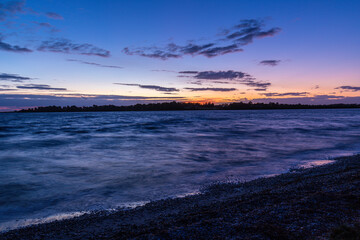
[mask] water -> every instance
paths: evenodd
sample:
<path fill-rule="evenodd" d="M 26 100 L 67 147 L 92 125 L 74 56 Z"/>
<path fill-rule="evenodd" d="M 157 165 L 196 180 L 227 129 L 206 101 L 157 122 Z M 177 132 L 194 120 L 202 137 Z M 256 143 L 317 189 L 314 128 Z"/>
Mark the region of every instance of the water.
<path fill-rule="evenodd" d="M 84 113 L 14 113 L 0 114 L 0 229 L 12 228 L 27 223 L 76 215 L 80 212 L 101 209 L 111 209 L 131 203 L 138 204 L 157 199 L 182 195 L 197 192 L 199 188 L 214 181 L 225 180 L 249 180 L 257 177 L 281 173 L 292 167 L 328 159 L 335 156 L 352 154 L 360 152 L 360 111 L 356 109 L 326 109 L 322 110 L 277 110 L 255 111 L 190 111 L 168 112 L 106 112 Z"/>

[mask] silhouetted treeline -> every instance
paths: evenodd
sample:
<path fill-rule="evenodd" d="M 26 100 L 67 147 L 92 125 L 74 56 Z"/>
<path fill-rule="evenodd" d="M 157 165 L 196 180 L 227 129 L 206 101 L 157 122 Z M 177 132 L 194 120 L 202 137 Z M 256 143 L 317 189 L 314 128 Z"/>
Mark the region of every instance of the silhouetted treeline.
<path fill-rule="evenodd" d="M 19 112 L 80 112 L 113 111 L 162 111 L 185 110 L 252 110 L 275 109 L 319 109 L 342 108 L 360 108 L 360 104 L 342 104 L 320 105 L 287 104 L 271 103 L 254 103 L 250 102 L 246 103 L 243 102 L 226 104 L 216 105 L 213 103 L 207 103 L 203 104 L 197 103 L 191 103 L 177 102 L 172 102 L 143 104 L 139 104 L 127 106 L 120 106 L 110 105 L 96 106 L 98 105 L 80 107 L 74 106 L 55 106 L 39 107 L 20 110 Z"/>

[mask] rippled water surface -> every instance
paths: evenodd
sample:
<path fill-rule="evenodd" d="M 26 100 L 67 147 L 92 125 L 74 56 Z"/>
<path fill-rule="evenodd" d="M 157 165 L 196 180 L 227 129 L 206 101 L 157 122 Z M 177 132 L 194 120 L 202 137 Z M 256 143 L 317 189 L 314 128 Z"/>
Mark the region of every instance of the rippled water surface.
<path fill-rule="evenodd" d="M 55 215 L 98 209 L 108 209 L 118 207 L 128 203 L 141 202 L 196 192 L 202 186 L 218 180 L 246 180 L 261 176 L 281 173 L 292 167 L 312 161 L 324 160 L 336 156 L 360 152 L 360 111 L 356 109 L 325 109 L 323 110 L 275 110 L 253 111 L 188 111 L 166 112 L 106 112 L 84 113 L 12 113 L 0 114 L 0 230 L 11 225 L 16 220 L 43 218 Z"/>

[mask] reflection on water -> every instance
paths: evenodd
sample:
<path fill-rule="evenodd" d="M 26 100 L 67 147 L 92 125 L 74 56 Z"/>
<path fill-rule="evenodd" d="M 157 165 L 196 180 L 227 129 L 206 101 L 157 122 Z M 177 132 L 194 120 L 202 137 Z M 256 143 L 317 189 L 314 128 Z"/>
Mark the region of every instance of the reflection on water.
<path fill-rule="evenodd" d="M 358 152 L 360 148 L 360 111 L 355 109 L 325 109 L 321 110 L 277 110 L 255 111 L 191 111 L 169 112 L 120 112 L 0 114 L 0 226 L 10 221 L 39 218 L 65 213 L 114 208 L 133 202 L 144 202 L 161 198 L 180 195 L 197 191 L 200 187 L 213 181 L 234 179 L 243 180 L 284 172 L 291 167 L 307 163 L 312 159 L 326 159 L 330 157 Z"/>

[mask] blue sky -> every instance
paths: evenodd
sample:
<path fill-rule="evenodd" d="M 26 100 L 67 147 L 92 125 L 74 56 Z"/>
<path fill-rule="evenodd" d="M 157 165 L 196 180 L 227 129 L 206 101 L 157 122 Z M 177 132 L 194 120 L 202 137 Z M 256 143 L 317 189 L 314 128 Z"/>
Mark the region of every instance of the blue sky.
<path fill-rule="evenodd" d="M 360 1 L 180 1 L 96 1 L 40 0 L 14 1 L 0 0 L 0 111 L 47 105 L 79 105 L 105 104 L 126 105 L 139 102 L 176 101 L 214 102 L 219 103 L 251 100 L 261 102 L 275 101 L 289 103 L 360 103 L 360 30 L 358 26 Z"/>

